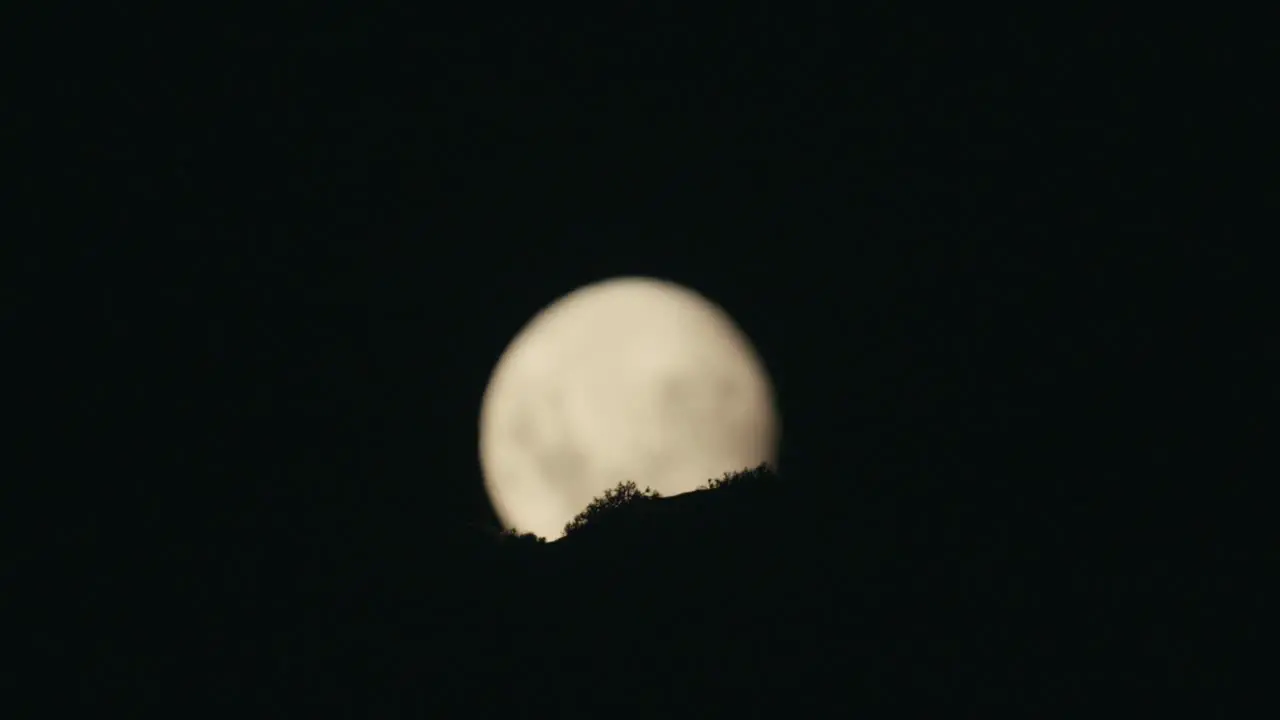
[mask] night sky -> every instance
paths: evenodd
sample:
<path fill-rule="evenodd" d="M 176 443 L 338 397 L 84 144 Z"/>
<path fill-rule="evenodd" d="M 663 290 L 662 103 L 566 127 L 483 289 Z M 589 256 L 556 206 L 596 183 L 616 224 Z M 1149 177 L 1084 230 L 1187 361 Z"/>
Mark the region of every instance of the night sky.
<path fill-rule="evenodd" d="M 888 18 L 864 9 L 859 17 L 660 19 L 654 16 L 448 24 L 408 16 L 332 22 L 312 33 L 281 23 L 229 30 L 218 52 L 170 58 L 142 43 L 113 55 L 111 67 L 67 61 L 59 81 L 41 88 L 58 110 L 39 122 L 53 160 L 31 182 L 32 212 L 51 241 L 20 268 L 28 278 L 56 278 L 58 292 L 22 307 L 51 320 L 31 323 L 70 409 L 31 420 L 59 431 L 42 460 L 59 498 L 64 558 L 95 569 L 112 556 L 112 577 L 219 578 L 219 584 L 298 571 L 352 546 L 418 545 L 433 554 L 470 529 L 497 524 L 483 491 L 476 444 L 480 396 L 502 349 L 538 310 L 574 288 L 615 275 L 649 275 L 683 283 L 722 305 L 754 341 L 774 380 L 782 414 L 781 472 L 840 487 L 911 477 L 920 503 L 1002 503 L 1012 513 L 1058 506 L 1064 534 L 1083 521 L 1119 545 L 1178 522 L 1153 509 L 1196 495 L 1199 480 L 1186 477 L 1187 409 L 1222 418 L 1251 394 L 1228 364 L 1254 352 L 1213 311 L 1225 288 L 1249 293 L 1229 241 L 1248 234 L 1233 207 L 1250 199 L 1221 130 L 1249 111 L 1226 103 L 1212 120 L 1186 98 L 1226 97 L 1211 77 L 1174 71 L 1224 56 L 1210 45 L 1158 51 L 1125 35 L 1018 29 L 960 32 L 950 18 Z"/>

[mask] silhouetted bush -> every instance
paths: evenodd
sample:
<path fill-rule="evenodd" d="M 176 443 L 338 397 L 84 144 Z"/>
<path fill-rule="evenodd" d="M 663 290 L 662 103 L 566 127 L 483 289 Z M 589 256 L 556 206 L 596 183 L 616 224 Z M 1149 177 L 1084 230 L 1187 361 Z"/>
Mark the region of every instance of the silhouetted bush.
<path fill-rule="evenodd" d="M 660 493 L 648 487 L 641 489 L 632 481 L 626 481 L 608 490 L 601 496 L 596 498 L 581 512 L 565 526 L 563 534 L 567 535 L 580 529 L 589 524 L 596 524 L 602 519 L 614 515 L 620 510 L 637 501 L 642 501 L 661 497 Z"/>
<path fill-rule="evenodd" d="M 546 543 L 546 539 L 531 532 L 522 532 L 515 528 L 509 528 L 499 533 L 499 541 L 505 544 L 516 545 L 533 545 Z"/>
<path fill-rule="evenodd" d="M 735 473 L 726 472 L 721 478 L 713 478 L 698 487 L 700 489 L 719 489 L 725 487 L 754 487 L 776 481 L 777 476 L 774 470 L 766 463 L 762 463 L 754 468 L 746 468 Z"/>

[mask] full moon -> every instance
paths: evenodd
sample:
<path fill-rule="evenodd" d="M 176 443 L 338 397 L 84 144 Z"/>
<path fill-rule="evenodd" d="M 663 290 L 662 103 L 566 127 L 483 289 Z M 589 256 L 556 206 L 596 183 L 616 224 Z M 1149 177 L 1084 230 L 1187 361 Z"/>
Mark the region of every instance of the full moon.
<path fill-rule="evenodd" d="M 690 491 L 711 478 L 776 460 L 780 428 L 772 385 L 752 344 L 723 309 L 696 292 L 668 281 L 623 276 L 579 288 L 539 311 L 512 340 L 494 368 L 482 400 L 479 427 L 479 452 L 487 494 L 504 525 L 551 539 L 561 535 L 564 525 L 606 490 L 628 480 L 669 495 Z"/>

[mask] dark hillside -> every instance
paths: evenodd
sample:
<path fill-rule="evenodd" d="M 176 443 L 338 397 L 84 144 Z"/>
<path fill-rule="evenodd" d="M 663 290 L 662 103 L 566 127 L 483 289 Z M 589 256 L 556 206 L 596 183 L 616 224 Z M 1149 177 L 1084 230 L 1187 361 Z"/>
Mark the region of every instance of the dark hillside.
<path fill-rule="evenodd" d="M 490 628 L 494 642 L 519 661 L 504 667 L 514 687 L 560 709 L 644 707 L 664 714 L 692 708 L 769 708 L 770 712 L 806 712 L 806 703 L 872 707 L 882 703 L 1026 703 L 1035 707 L 1081 683 L 1097 689 L 1097 678 L 1120 659 L 1106 653 L 1132 649 L 1105 624 L 1121 619 L 1107 590 L 1110 568 L 1094 565 L 1093 587 L 1070 594 L 1060 551 L 1033 536 L 1015 537 L 1026 524 L 991 506 L 928 507 L 881 499 L 879 504 L 833 509 L 848 497 L 806 497 L 802 483 L 791 479 L 749 487 L 725 487 L 635 503 L 633 510 L 532 550 L 506 579 L 511 588 L 498 607 L 500 631 Z"/>

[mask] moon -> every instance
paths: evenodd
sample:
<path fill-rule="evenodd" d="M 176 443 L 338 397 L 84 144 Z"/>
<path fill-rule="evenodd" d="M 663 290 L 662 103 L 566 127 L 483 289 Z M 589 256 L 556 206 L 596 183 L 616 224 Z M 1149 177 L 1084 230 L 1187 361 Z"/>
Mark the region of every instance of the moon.
<path fill-rule="evenodd" d="M 645 277 L 618 277 L 581 287 L 540 310 L 516 335 L 495 365 L 482 399 L 479 426 L 479 453 L 487 495 L 505 526 L 549 538 L 560 537 L 564 526 L 604 491 L 628 480 L 669 495 L 690 491 L 711 478 L 766 463 L 776 466 L 780 426 L 772 383 L 752 343 L 722 308 L 694 291 L 671 282 Z"/>

